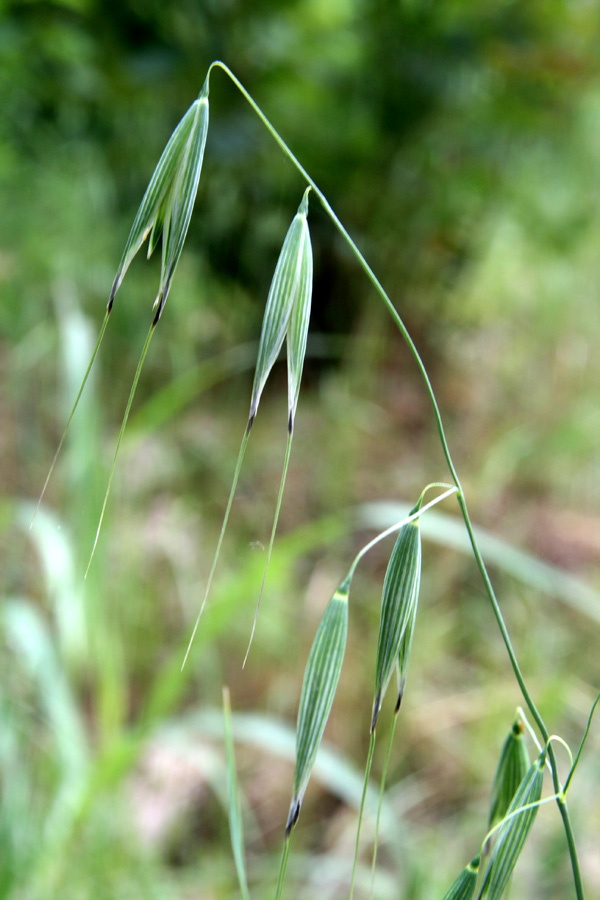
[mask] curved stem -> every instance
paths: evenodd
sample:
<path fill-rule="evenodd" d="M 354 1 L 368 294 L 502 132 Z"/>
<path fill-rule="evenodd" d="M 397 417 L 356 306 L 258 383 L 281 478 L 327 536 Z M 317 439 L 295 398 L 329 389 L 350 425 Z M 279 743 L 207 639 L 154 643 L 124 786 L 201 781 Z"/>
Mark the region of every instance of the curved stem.
<path fill-rule="evenodd" d="M 214 67 L 222 69 L 239 90 L 285 155 L 312 188 L 319 199 L 324 210 L 342 236 L 384 304 L 413 356 L 425 385 L 432 408 L 444 456 L 453 481 L 457 489 L 457 498 L 478 567 L 510 660 L 513 671 L 526 704 L 541 733 L 544 744 L 548 743 L 549 731 L 535 703 L 528 690 L 514 651 L 493 587 L 475 537 L 461 483 L 450 452 L 438 403 L 425 366 L 415 345 L 399 314 L 385 290 L 356 244 L 339 219 L 323 193 L 287 145 L 245 88 L 224 62 L 217 60 L 212 63 L 208 71 L 207 79 Z M 574 882 L 578 900 L 585 900 L 572 828 L 565 798 L 560 785 L 554 748 L 549 744 L 548 755 L 552 768 L 552 774 L 558 806 L 562 817 L 570 853 Z"/>
<path fill-rule="evenodd" d="M 405 525 L 420 518 L 427 510 L 436 505 L 448 497 L 457 492 L 456 486 L 451 486 L 446 492 L 438 496 L 424 506 L 420 507 L 417 511 L 410 514 L 403 519 L 386 529 L 366 544 L 359 552 L 353 561 L 347 577 L 352 577 L 360 560 L 376 545 L 390 535 L 399 530 Z M 438 485 L 434 486 L 449 487 L 446 485 Z M 427 489 L 427 487 L 421 496 L 421 498 Z"/>

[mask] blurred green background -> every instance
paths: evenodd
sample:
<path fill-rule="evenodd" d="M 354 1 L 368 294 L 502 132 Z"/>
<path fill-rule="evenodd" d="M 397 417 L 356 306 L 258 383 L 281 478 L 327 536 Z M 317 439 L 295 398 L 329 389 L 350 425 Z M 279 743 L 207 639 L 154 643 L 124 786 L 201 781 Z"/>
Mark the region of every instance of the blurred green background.
<path fill-rule="evenodd" d="M 268 286 L 283 238 L 303 192 L 303 183 L 222 72 L 211 78 L 211 123 L 195 214 L 167 307 L 143 372 L 97 552 L 88 579 L 83 581 L 117 432 L 158 284 L 158 262 L 136 259 L 117 298 L 106 338 L 34 528 L 28 531 L 33 509 L 89 357 L 133 216 L 162 148 L 217 57 L 229 63 L 325 193 L 394 299 L 430 370 L 474 520 L 494 535 L 565 571 L 564 578 L 495 546 L 492 573 L 526 678 L 551 728 L 577 747 L 598 685 L 600 442 L 599 376 L 600 290 L 600 8 L 596 2 L 496 0 L 258 0 L 125 0 L 0 3 L 0 275 L 1 457 L 0 898 L 215 900 L 237 896 L 226 809 L 220 686 L 230 685 L 253 897 L 271 896 L 291 787 L 294 726 L 304 665 L 321 612 L 357 550 L 429 482 L 448 479 L 423 385 L 389 318 L 316 201 L 310 205 L 315 274 L 311 335 L 286 496 L 256 637 L 247 667 L 242 671 L 286 443 L 285 367 L 277 367 L 261 402 L 211 599 L 184 674 L 180 664 L 202 596 L 248 411 L 253 362 Z M 391 765 L 375 896 L 415 900 L 440 896 L 482 841 L 495 762 L 520 697 L 472 559 L 455 548 L 455 507 L 448 502 L 425 546 L 421 606 L 409 679 Z M 294 843 L 286 894 L 297 898 L 346 897 L 368 734 L 381 585 L 391 544 L 373 551 L 358 570 L 351 599 L 348 653 L 326 738 L 329 744 L 309 789 Z M 514 896 L 561 900 L 572 895 L 560 817 L 544 806 L 519 868 Z M 596 727 L 570 792 L 588 896 L 600 896 L 598 731 Z M 367 819 L 357 896 L 369 896 L 372 819 Z M 383 740 L 373 764 L 375 781 L 383 766 Z"/>

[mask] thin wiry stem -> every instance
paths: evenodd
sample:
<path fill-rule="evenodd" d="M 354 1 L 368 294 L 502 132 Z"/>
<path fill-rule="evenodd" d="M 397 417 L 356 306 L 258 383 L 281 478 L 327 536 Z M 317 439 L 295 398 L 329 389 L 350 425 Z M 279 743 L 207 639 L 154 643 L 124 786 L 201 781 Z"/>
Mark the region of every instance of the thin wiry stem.
<path fill-rule="evenodd" d="M 270 563 L 281 506 L 290 458 L 293 434 L 293 430 L 289 430 L 288 432 L 284 462 L 280 485 L 272 527 L 268 549 L 266 563 L 254 617 L 252 629 L 249 642 L 242 666 L 243 669 L 246 664 L 254 636 L 258 616 Z"/>
<path fill-rule="evenodd" d="M 549 732 L 542 716 L 528 690 L 517 659 L 489 576 L 475 537 L 461 483 L 451 455 L 437 399 L 424 364 L 408 331 L 394 305 L 360 250 L 339 219 L 323 193 L 287 145 L 248 92 L 226 64 L 218 60 L 212 63 L 208 71 L 208 77 L 214 67 L 222 69 L 242 94 L 283 152 L 314 191 L 328 216 L 342 236 L 384 304 L 413 356 L 425 385 L 432 408 L 444 456 L 457 490 L 457 498 L 484 586 L 507 651 L 514 674 L 526 703 L 546 744 L 549 738 Z M 578 900 L 584 900 L 584 893 L 577 854 L 566 799 L 562 793 L 554 750 L 550 744 L 548 752 L 552 768 L 552 774 L 558 806 L 563 820 L 571 861 L 574 883 Z"/>
<path fill-rule="evenodd" d="M 436 505 L 448 497 L 457 492 L 457 488 L 452 486 L 444 493 L 438 496 L 424 506 L 419 508 L 416 512 L 412 513 L 393 525 L 389 527 L 379 534 L 369 542 L 359 551 L 352 564 L 349 571 L 349 576 L 352 577 L 357 566 L 360 561 L 364 556 L 368 552 L 377 544 L 393 533 L 400 530 L 405 525 L 421 517 L 427 510 Z M 434 485 L 429 485 L 423 492 L 422 496 L 429 487 L 449 487 L 446 485 L 437 483 Z"/>
<path fill-rule="evenodd" d="M 350 900 L 353 898 L 355 878 L 359 852 L 360 838 L 362 823 L 367 792 L 376 739 L 376 730 L 372 729 L 370 736 L 369 748 L 365 770 L 365 774 L 359 814 L 352 872 L 350 890 Z"/>
<path fill-rule="evenodd" d="M 183 671 L 193 643 L 209 594 L 212 582 L 218 561 L 234 498 L 249 438 L 252 422 L 251 418 L 246 429 L 241 443 L 227 505 L 218 541 L 212 563 L 203 598 L 187 648 L 182 662 L 181 671 Z"/>
<path fill-rule="evenodd" d="M 150 328 L 139 359 L 123 418 L 117 441 L 104 498 L 93 546 L 84 578 L 87 578 L 96 549 L 106 509 L 116 467 L 117 459 L 140 376 L 141 372 L 156 326 L 156 322 L 153 322 Z"/>
<path fill-rule="evenodd" d="M 398 712 L 395 712 L 393 718 L 389 734 L 385 760 L 381 778 L 379 801 L 375 832 L 373 851 L 371 875 L 371 896 L 373 895 L 377 856 L 381 817 L 388 767 L 391 755 L 391 751 L 395 729 L 398 717 Z"/>
<path fill-rule="evenodd" d="M 74 402 L 44 483 L 43 487 L 38 500 L 30 526 L 32 528 L 36 518 L 50 480 L 54 470 L 75 413 L 95 360 L 100 348 L 108 322 L 110 314 L 110 307 L 107 308 L 97 340 L 85 373 Z"/>
<path fill-rule="evenodd" d="M 282 890 L 286 872 L 289 855 L 291 839 L 291 832 L 285 836 L 282 853 L 278 878 L 275 900 L 280 900 L 282 894 Z"/>
<path fill-rule="evenodd" d="M 563 792 L 566 794 L 570 784 L 571 780 L 579 762 L 581 755 L 589 733 L 594 713 L 600 700 L 600 692 L 596 698 L 590 712 L 585 731 L 574 761 L 572 764 L 571 769 L 564 785 Z"/>

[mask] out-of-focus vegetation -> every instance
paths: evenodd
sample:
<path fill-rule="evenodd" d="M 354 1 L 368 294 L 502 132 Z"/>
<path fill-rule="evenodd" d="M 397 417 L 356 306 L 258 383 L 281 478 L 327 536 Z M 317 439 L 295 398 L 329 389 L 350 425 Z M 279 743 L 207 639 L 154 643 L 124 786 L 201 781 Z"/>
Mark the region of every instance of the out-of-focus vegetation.
<path fill-rule="evenodd" d="M 0 273 L 1 457 L 0 898 L 227 898 L 237 894 L 227 823 L 226 770 L 220 709 L 222 683 L 230 684 L 253 896 L 270 896 L 289 799 L 294 725 L 304 664 L 322 609 L 372 525 L 364 503 L 415 501 L 425 483 L 447 476 L 419 376 L 385 313 L 316 203 L 311 206 L 315 280 L 311 338 L 281 525 L 249 664 L 240 668 L 257 597 L 285 444 L 286 408 L 283 367 L 263 398 L 209 607 L 183 675 L 179 667 L 203 591 L 248 410 L 254 349 L 272 269 L 304 186 L 230 83 L 216 72 L 211 80 L 211 123 L 196 210 L 176 279 L 141 380 L 96 558 L 83 582 L 116 433 L 155 297 L 159 263 L 136 260 L 118 298 L 107 336 L 35 526 L 28 530 L 36 499 L 87 362 L 135 209 L 171 130 L 200 90 L 209 62 L 221 57 L 233 68 L 323 190 L 388 289 L 423 352 L 449 424 L 449 437 L 475 519 L 497 535 L 598 588 L 600 308 L 600 24 L 595 3 L 438 0 L 364 0 L 124 2 L 3 2 L 0 14 Z M 497 755 L 520 699 L 473 562 L 457 552 L 443 520 L 437 539 L 424 545 L 422 593 L 411 668 L 388 783 L 376 896 L 418 899 L 441 895 L 480 841 Z M 348 654 L 321 761 L 309 790 L 288 874 L 289 897 L 345 896 L 370 719 L 370 698 L 385 547 L 357 571 L 350 610 Z M 492 573 L 526 677 L 551 727 L 577 746 L 598 684 L 598 608 L 582 609 L 499 568 Z M 517 875 L 521 896 L 562 900 L 572 891 L 559 817 L 550 804 L 541 811 Z M 589 896 L 600 891 L 598 737 L 595 729 L 569 794 Z M 358 883 L 369 893 L 368 857 Z"/>

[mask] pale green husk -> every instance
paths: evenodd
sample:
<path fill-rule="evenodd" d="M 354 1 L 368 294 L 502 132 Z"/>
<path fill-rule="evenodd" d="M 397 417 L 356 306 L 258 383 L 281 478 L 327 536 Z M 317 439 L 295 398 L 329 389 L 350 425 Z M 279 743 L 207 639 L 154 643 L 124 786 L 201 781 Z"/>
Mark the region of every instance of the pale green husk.
<path fill-rule="evenodd" d="M 297 212 L 286 235 L 271 284 L 264 314 L 253 387 L 249 420 L 251 424 L 256 414 L 262 392 L 270 372 L 279 355 L 286 336 L 288 341 L 289 421 L 293 422 L 306 348 L 307 335 L 311 304 L 313 267 L 312 249 L 307 221 L 309 188 L 307 188 Z"/>
<path fill-rule="evenodd" d="M 348 621 L 348 598 L 350 581 L 348 577 L 336 591 L 326 608 L 317 631 L 309 656 L 304 677 L 298 716 L 296 742 L 296 761 L 293 785 L 293 794 L 286 827 L 286 834 L 290 832 L 298 818 L 303 798 L 330 712 L 340 676 L 345 651 Z"/>
<path fill-rule="evenodd" d="M 524 725 L 518 714 L 503 745 L 493 784 L 488 827 L 493 828 L 505 815 L 511 803 L 516 792 L 531 764 L 529 754 L 523 733 Z"/>
<path fill-rule="evenodd" d="M 403 648 L 403 640 L 407 629 L 414 628 L 414 620 L 420 584 L 421 564 L 421 540 L 418 520 L 407 524 L 400 531 L 389 561 L 383 588 L 381 613 L 376 664 L 375 691 L 371 729 L 375 729 L 383 698 L 395 667 L 398 666 L 405 676 L 412 636 L 409 629 L 407 643 Z"/>
<path fill-rule="evenodd" d="M 133 258 L 149 234 L 148 257 L 152 254 L 162 235 L 162 255 L 160 284 L 155 303 L 156 310 L 154 324 L 159 320 L 168 295 L 172 278 L 183 248 L 197 192 L 202 165 L 209 121 L 208 84 L 207 80 L 199 97 L 188 110 L 174 131 L 161 156 L 138 210 L 127 241 L 111 291 L 108 309 L 112 308 L 115 295 Z"/>
<path fill-rule="evenodd" d="M 506 821 L 500 826 L 492 858 L 488 867 L 484 883 L 485 892 L 479 896 L 485 896 L 486 900 L 499 900 L 503 895 L 537 814 L 542 789 L 546 754 L 545 749 L 530 767 L 522 781 L 506 813 Z"/>
<path fill-rule="evenodd" d="M 480 859 L 477 857 L 466 866 L 443 896 L 443 900 L 471 900 L 474 896 L 477 880 Z"/>

